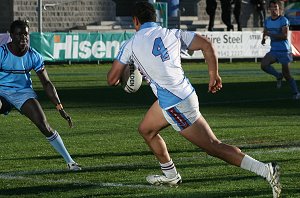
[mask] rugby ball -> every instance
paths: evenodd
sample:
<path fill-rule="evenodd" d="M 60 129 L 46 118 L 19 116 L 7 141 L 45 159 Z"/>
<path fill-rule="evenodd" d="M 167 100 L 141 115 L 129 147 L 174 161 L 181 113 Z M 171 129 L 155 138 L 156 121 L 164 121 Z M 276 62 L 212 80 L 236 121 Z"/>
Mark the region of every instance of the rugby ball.
<path fill-rule="evenodd" d="M 142 76 L 139 71 L 133 64 L 130 64 L 125 66 L 123 73 L 121 77 L 121 84 L 125 92 L 129 93 L 133 93 L 137 91 L 140 87 L 142 83 Z"/>

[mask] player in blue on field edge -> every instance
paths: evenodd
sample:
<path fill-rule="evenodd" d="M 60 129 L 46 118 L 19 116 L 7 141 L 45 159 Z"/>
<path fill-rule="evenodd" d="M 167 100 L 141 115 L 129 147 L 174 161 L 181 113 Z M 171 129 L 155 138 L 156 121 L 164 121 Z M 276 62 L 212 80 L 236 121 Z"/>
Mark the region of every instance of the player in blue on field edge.
<path fill-rule="evenodd" d="M 261 69 L 267 73 L 274 76 L 277 80 L 277 88 L 281 88 L 283 77 L 288 82 L 291 88 L 293 96 L 292 98 L 298 100 L 300 99 L 300 94 L 296 82 L 290 73 L 290 64 L 293 60 L 290 41 L 288 41 L 289 23 L 288 19 L 281 15 L 282 3 L 278 0 L 271 0 L 269 3 L 269 9 L 272 15 L 266 19 L 264 23 L 263 37 L 261 42 L 263 46 L 268 36 L 271 40 L 271 50 L 262 58 L 261 63 Z M 271 64 L 276 63 L 276 62 L 280 63 L 282 67 L 282 71 L 278 72 Z"/>
<path fill-rule="evenodd" d="M 65 147 L 61 138 L 57 131 L 51 128 L 48 122 L 41 106 L 37 99 L 37 96 L 32 87 L 32 83 L 30 71 L 34 69 L 46 93 L 50 100 L 56 107 L 62 117 L 67 120 L 70 127 L 73 125 L 71 118 L 64 110 L 56 90 L 49 78 L 46 70 L 44 66 L 44 61 L 42 56 L 34 49 L 29 46 L 29 25 L 27 21 L 17 20 L 10 25 L 10 36 L 12 41 L 4 45 L 0 46 L 0 114 L 4 114 L 7 115 L 12 109 L 14 107 L 33 122 L 43 134 L 49 142 L 64 159 L 66 161 L 68 169 L 74 171 L 81 170 L 81 167 L 73 160 Z"/>

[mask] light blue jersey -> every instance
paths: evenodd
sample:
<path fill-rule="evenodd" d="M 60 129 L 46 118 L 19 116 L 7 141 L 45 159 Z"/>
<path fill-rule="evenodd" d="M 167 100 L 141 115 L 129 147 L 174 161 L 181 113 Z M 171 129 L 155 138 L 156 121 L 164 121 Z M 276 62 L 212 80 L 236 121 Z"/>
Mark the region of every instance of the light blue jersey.
<path fill-rule="evenodd" d="M 269 33 L 274 34 L 281 34 L 282 32 L 282 27 L 287 26 L 289 26 L 289 22 L 287 18 L 283 16 L 279 16 L 277 19 L 273 19 L 270 17 L 267 18 L 264 23 L 265 23 L 265 26 L 264 26 Z M 291 52 L 291 47 L 289 42 L 286 38 L 286 40 L 280 40 L 270 37 L 271 41 L 271 51 L 280 52 Z"/>
<path fill-rule="evenodd" d="M 32 83 L 30 71 L 33 70 L 37 72 L 44 68 L 44 61 L 42 56 L 34 49 L 30 47 L 24 56 L 19 57 L 12 54 L 8 48 L 7 44 L 3 44 L 5 45 L 0 46 L 0 90 L 6 91 L 10 90 L 11 91 L 17 91 L 28 88 L 32 88 Z"/>
<path fill-rule="evenodd" d="M 33 70 L 37 72 L 44 68 L 44 63 L 43 58 L 37 51 L 30 47 L 26 53 L 26 54 L 20 57 L 12 54 L 8 48 L 7 44 L 3 44 L 5 45 L 0 46 L 0 96 L 4 97 L 9 103 L 19 110 L 21 110 L 22 105 L 30 98 L 37 98 L 36 94 L 32 88 L 32 83 L 30 71 Z"/>

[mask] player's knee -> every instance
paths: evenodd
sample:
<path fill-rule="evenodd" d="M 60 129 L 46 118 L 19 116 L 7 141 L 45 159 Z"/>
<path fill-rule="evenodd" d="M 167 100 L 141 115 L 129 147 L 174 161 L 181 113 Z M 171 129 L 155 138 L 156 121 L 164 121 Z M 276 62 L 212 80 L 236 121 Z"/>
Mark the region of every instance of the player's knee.
<path fill-rule="evenodd" d="M 283 71 L 282 73 L 284 78 L 287 80 L 285 81 L 290 81 L 288 80 L 292 79 L 292 77 L 290 73 L 288 72 Z"/>
<path fill-rule="evenodd" d="M 139 133 L 143 138 L 147 140 L 147 139 L 151 139 L 154 135 L 153 134 L 155 133 L 154 130 L 153 130 L 146 125 L 144 124 L 140 124 L 138 128 Z"/>
<path fill-rule="evenodd" d="M 149 131 L 145 125 L 141 124 L 140 124 L 138 128 L 138 130 L 139 134 L 143 136 L 143 135 L 148 133 L 148 131 Z"/>
<path fill-rule="evenodd" d="M 12 109 L 12 105 L 11 105 L 4 99 L 0 97 L 0 114 L 8 114 Z"/>
<path fill-rule="evenodd" d="M 3 114 L 4 113 L 3 106 L 1 100 L 0 101 L 0 114 Z"/>

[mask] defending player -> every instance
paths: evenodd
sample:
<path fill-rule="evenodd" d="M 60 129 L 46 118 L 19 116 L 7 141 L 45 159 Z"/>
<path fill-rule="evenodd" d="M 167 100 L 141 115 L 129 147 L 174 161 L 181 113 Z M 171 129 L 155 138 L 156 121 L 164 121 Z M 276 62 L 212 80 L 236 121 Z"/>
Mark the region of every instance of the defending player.
<path fill-rule="evenodd" d="M 275 163 L 270 163 L 266 164 L 258 161 L 243 153 L 237 147 L 225 144 L 219 141 L 204 118 L 199 111 L 199 105 L 198 98 L 194 89 L 187 78 L 184 74 L 180 58 L 181 46 L 188 46 L 188 50 L 202 50 L 208 65 L 209 75 L 209 79 L 208 91 L 214 93 L 218 91 L 222 88 L 222 82 L 218 72 L 218 62 L 215 50 L 213 46 L 209 40 L 193 32 L 189 32 L 176 29 L 167 29 L 159 26 L 154 22 L 156 21 L 155 10 L 151 4 L 145 2 L 141 2 L 136 4 L 133 10 L 133 21 L 136 31 L 135 35 L 127 42 L 122 46 L 108 74 L 108 84 L 113 86 L 118 83 L 125 65 L 133 62 L 141 72 L 149 83 L 158 100 L 152 105 L 139 125 L 139 131 L 142 136 L 158 160 L 160 164 L 163 175 L 150 175 L 146 179 L 150 184 L 157 185 L 178 185 L 182 180 L 180 175 L 177 171 L 175 165 L 169 155 L 165 141 L 159 134 L 161 130 L 170 125 L 189 141 L 201 148 L 210 155 L 217 157 L 231 164 L 253 172 L 267 179 L 272 188 L 274 197 L 279 197 L 281 190 L 281 186 L 279 180 L 279 166 Z"/>
<path fill-rule="evenodd" d="M 269 3 L 269 8 L 271 12 L 271 16 L 266 19 L 264 26 L 263 38 L 261 42 L 264 46 L 267 35 L 271 40 L 271 50 L 265 55 L 261 61 L 261 69 L 267 73 L 273 75 L 277 80 L 277 88 L 281 87 L 283 76 L 289 84 L 292 90 L 293 99 L 300 99 L 300 94 L 295 80 L 291 77 L 289 66 L 293 59 L 292 57 L 291 48 L 290 44 L 288 40 L 289 23 L 287 18 L 281 15 L 281 2 L 278 0 L 271 0 Z M 277 72 L 271 64 L 276 63 L 274 62 L 279 62 L 282 66 L 282 72 Z"/>
<path fill-rule="evenodd" d="M 71 118 L 64 110 L 54 86 L 50 80 L 44 65 L 43 57 L 34 49 L 29 46 L 29 26 L 27 22 L 19 20 L 15 20 L 10 27 L 10 36 L 12 41 L 0 47 L 0 114 L 8 114 L 11 110 L 14 107 L 31 120 L 46 137 L 49 142 L 55 149 L 65 160 L 69 169 L 74 171 L 81 170 L 80 166 L 73 160 L 66 149 L 62 140 L 58 132 L 51 128 L 41 107 L 37 99 L 37 95 L 32 88 L 32 83 L 29 71 L 34 70 L 39 78 L 47 95 L 53 104 L 55 104 L 57 109 L 62 117 L 68 121 L 70 128 L 73 124 Z"/>

